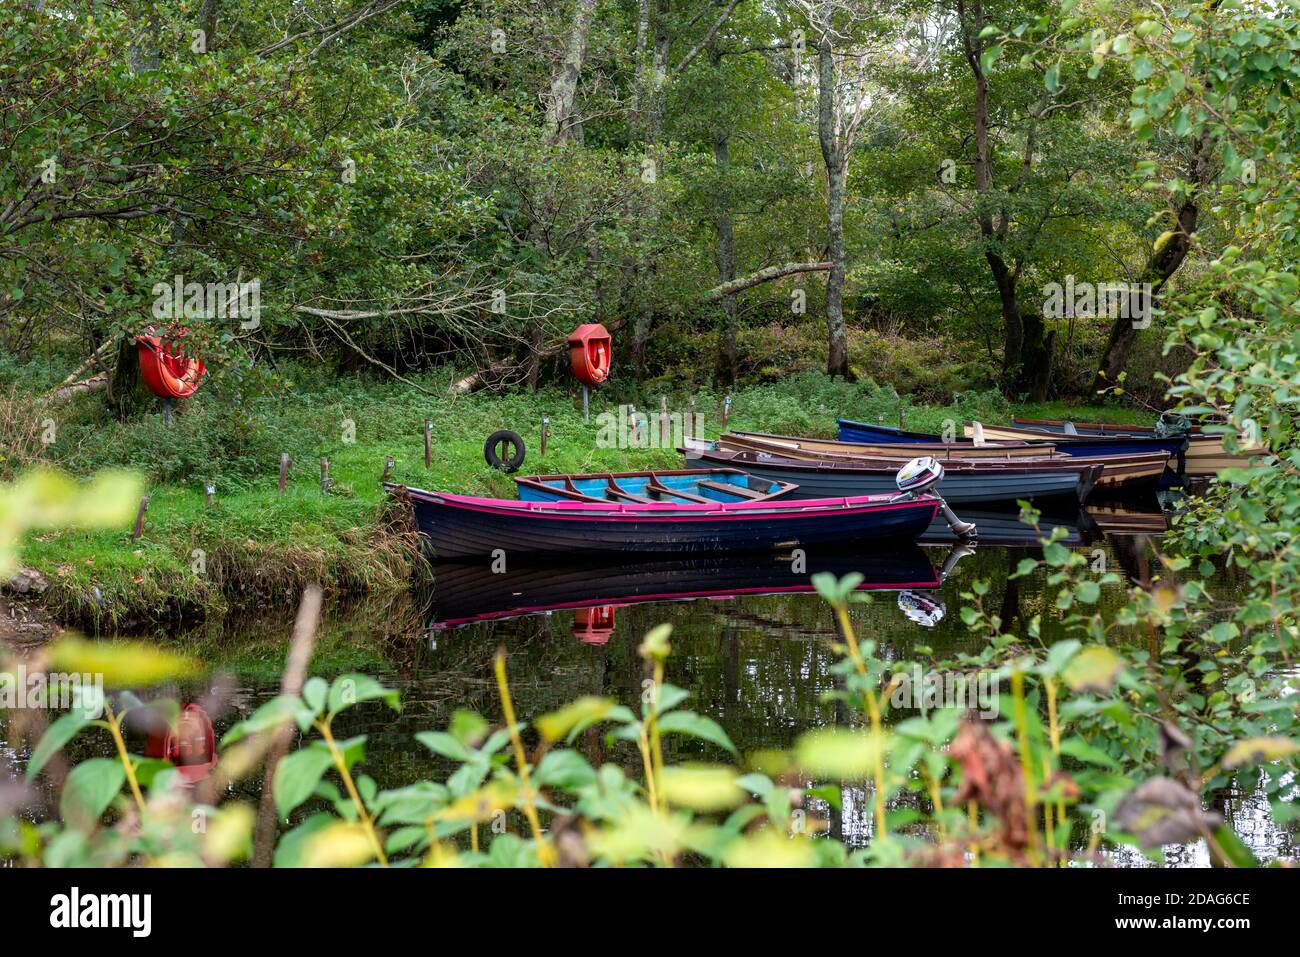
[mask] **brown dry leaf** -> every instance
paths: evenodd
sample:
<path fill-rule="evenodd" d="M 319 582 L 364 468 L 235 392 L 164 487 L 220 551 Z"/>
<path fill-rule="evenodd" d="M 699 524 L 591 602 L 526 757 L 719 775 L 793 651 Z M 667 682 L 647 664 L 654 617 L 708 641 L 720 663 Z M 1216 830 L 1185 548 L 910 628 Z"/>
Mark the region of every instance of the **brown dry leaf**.
<path fill-rule="evenodd" d="M 1001 823 L 1000 843 L 1014 856 L 1019 856 L 1030 843 L 1024 797 L 1024 779 L 1017 756 L 1010 746 L 994 738 L 985 723 L 967 718 L 962 724 L 949 749 L 950 754 L 962 767 L 962 783 L 953 800 L 958 806 L 972 799 L 982 808 L 997 816 Z"/>
<path fill-rule="evenodd" d="M 1224 822 L 1218 813 L 1204 811 L 1197 795 L 1179 781 L 1166 777 L 1148 779 L 1125 796 L 1115 811 L 1115 823 L 1135 836 L 1143 847 L 1150 848 L 1172 843 L 1183 843 L 1197 838 L 1207 831 L 1213 831 Z"/>

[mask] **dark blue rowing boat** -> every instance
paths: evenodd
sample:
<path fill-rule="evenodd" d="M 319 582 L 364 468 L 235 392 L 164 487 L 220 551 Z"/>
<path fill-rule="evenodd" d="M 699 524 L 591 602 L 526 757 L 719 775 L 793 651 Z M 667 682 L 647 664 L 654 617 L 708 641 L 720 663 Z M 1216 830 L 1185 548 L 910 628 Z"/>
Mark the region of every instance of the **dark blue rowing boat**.
<path fill-rule="evenodd" d="M 1022 430 L 1028 434 L 1007 435 L 1006 438 L 1019 442 L 1051 444 L 1060 452 L 1073 456 L 1095 456 L 1111 454 L 1163 451 L 1167 454 L 1176 454 L 1184 451 L 1188 445 L 1186 436 L 1164 437 L 1131 435 L 1125 436 L 1073 436 L 1061 434 L 1035 433 L 1030 430 Z M 858 422 L 841 418 L 837 420 L 840 441 L 908 445 L 915 450 L 949 446 L 968 446 L 974 444 L 972 439 L 961 439 L 945 442 L 941 436 L 931 433 L 908 431 L 881 425 Z M 999 427 L 986 427 L 986 435 L 991 441 L 990 448 L 995 450 L 997 437 L 989 432 L 996 432 Z"/>
<path fill-rule="evenodd" d="M 479 556 L 520 557 L 539 554 L 581 555 L 603 553 L 682 555 L 696 553 L 759 551 L 814 546 L 853 545 L 872 540 L 897 539 L 913 541 L 931 524 L 943 501 L 930 494 L 858 496 L 808 501 L 761 501 L 713 504 L 533 502 L 480 498 L 387 485 L 410 500 L 417 524 L 438 559 L 455 559 Z"/>

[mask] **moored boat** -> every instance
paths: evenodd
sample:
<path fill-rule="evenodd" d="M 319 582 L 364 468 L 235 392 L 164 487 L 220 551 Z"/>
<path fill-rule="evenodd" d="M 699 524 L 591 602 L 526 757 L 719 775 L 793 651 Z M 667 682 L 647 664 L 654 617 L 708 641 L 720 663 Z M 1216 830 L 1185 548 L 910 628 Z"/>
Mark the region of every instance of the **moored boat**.
<path fill-rule="evenodd" d="M 943 461 L 972 458 L 1013 460 L 1054 454 L 1055 448 L 1050 444 L 1011 442 L 980 446 L 963 439 L 940 446 L 852 442 L 744 431 L 731 431 L 723 434 L 717 441 L 719 448 L 748 448 L 773 452 L 790 450 L 789 457 L 800 458 L 795 452 L 821 453 L 873 458 L 908 458 L 929 454 Z"/>
<path fill-rule="evenodd" d="M 1055 450 L 1073 456 L 1085 456 L 1162 451 L 1168 454 L 1178 454 L 1187 448 L 1186 436 L 1165 437 L 1149 436 L 1073 436 L 1041 433 L 1026 429 L 981 425 L 984 442 L 1000 443 L 1008 441 L 1055 445 Z M 839 437 L 843 441 L 903 444 L 912 444 L 930 449 L 954 443 L 944 442 L 941 436 L 931 433 L 916 433 L 838 418 Z M 965 423 L 965 438 L 973 448 L 981 444 L 974 439 L 975 423 Z"/>
<path fill-rule="evenodd" d="M 1042 460 L 1033 464 L 952 462 L 943 466 L 944 472 L 938 491 L 949 504 L 1012 502 L 1019 500 L 1068 499 L 1077 504 L 1084 501 L 1104 471 L 1101 464 L 1080 464 L 1067 457 L 1052 461 Z M 688 459 L 716 467 L 740 468 L 759 478 L 793 483 L 799 486 L 792 498 L 886 493 L 894 486 L 897 464 L 884 460 L 802 461 L 758 451 L 692 451 L 684 453 Z"/>
<path fill-rule="evenodd" d="M 1201 426 L 1191 426 L 1188 444 L 1185 454 L 1185 473 L 1190 476 L 1212 476 L 1223 469 L 1251 465 L 1251 459 L 1267 454 L 1267 447 L 1239 438 L 1237 452 L 1227 451 L 1222 434 L 1206 433 Z M 1041 434 L 1049 440 L 1058 435 L 1146 437 L 1156 435 L 1156 429 L 1148 426 L 1110 425 L 1099 423 L 1077 423 L 1059 420 L 1024 419 L 1013 417 L 1012 428 Z M 984 425 L 985 436 L 989 435 L 990 427 Z M 998 431 L 1006 431 L 1006 427 L 998 427 Z"/>
<path fill-rule="evenodd" d="M 1055 454 L 1051 445 L 1022 447 L 1042 454 L 1035 457 L 1021 455 L 1003 459 L 1001 446 L 981 446 L 962 449 L 962 457 L 950 457 L 948 446 L 931 449 L 931 454 L 950 470 L 953 465 L 988 468 L 1000 468 L 1008 464 L 1025 465 L 1039 464 L 1049 466 L 1064 462 L 1074 465 L 1104 465 L 1105 469 L 1097 481 L 1097 487 L 1115 490 L 1158 481 L 1165 473 L 1170 456 L 1167 452 L 1121 453 L 1093 456 L 1068 456 Z M 867 464 L 898 463 L 924 453 L 925 446 L 912 445 L 880 446 L 787 437 L 768 439 L 752 433 L 737 434 L 727 433 L 713 443 L 718 450 L 754 450 L 801 461 L 823 462 L 827 461 L 858 462 Z M 887 451 L 866 455 L 859 453 L 857 449 L 882 449 Z"/>
<path fill-rule="evenodd" d="M 751 501 L 717 504 L 536 502 L 481 498 L 388 485 L 410 499 L 419 531 L 427 538 L 437 559 L 455 559 L 481 556 L 520 557 L 536 554 L 566 554 L 572 556 L 597 553 L 664 554 L 758 551 L 816 545 L 826 547 L 892 539 L 914 541 L 929 525 L 944 503 L 938 496 L 925 494 L 839 496 L 809 501 Z"/>
<path fill-rule="evenodd" d="M 539 475 L 514 478 L 520 501 L 566 501 L 647 503 L 654 502 L 672 502 L 700 504 L 771 500 L 795 491 L 793 484 L 763 480 L 739 470 L 717 469 L 687 469 L 616 473 Z"/>

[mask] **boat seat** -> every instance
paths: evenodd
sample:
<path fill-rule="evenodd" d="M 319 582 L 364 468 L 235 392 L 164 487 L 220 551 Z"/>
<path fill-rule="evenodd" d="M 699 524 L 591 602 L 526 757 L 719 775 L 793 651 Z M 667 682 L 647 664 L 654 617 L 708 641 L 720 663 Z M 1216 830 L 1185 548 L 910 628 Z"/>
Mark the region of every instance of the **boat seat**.
<path fill-rule="evenodd" d="M 698 482 L 699 487 L 734 495 L 751 500 L 763 498 L 767 493 L 762 492 L 745 487 L 709 480 L 702 480 Z"/>
<path fill-rule="evenodd" d="M 612 500 L 641 504 L 654 504 L 652 499 L 637 495 L 624 489 L 611 477 L 608 480 L 606 491 L 606 495 Z"/>
<path fill-rule="evenodd" d="M 699 504 L 717 504 L 715 500 L 692 493 L 670 488 L 662 484 L 657 477 L 652 477 L 646 489 L 662 496 L 670 496 L 687 502 Z M 709 484 L 701 480 L 700 485 Z"/>

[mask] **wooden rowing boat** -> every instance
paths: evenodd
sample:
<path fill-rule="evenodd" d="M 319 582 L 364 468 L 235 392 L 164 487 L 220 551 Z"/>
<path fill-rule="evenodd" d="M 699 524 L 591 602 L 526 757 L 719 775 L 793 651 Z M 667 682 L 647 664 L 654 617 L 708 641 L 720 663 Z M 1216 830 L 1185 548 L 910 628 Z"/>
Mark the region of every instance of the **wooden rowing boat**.
<path fill-rule="evenodd" d="M 649 503 L 654 502 L 674 502 L 699 504 L 771 500 L 792 492 L 795 487 L 788 483 L 772 482 L 756 478 L 740 470 L 718 469 L 689 469 L 614 473 L 539 475 L 514 478 L 521 501 L 565 501 Z"/>
<path fill-rule="evenodd" d="M 938 491 L 949 504 L 1008 502 L 1062 498 L 1081 504 L 1105 469 L 1101 464 L 1080 464 L 1067 457 L 1054 460 L 1041 460 L 1035 464 L 955 462 L 944 466 L 944 477 Z M 898 463 L 885 460 L 850 460 L 802 461 L 759 451 L 744 450 L 685 451 L 686 459 L 717 467 L 740 468 L 762 479 L 794 483 L 800 487 L 793 498 L 887 493 L 895 485 Z"/>
<path fill-rule="evenodd" d="M 1224 438 L 1216 433 L 1207 433 L 1202 426 L 1192 425 L 1191 438 L 1186 455 L 1186 472 L 1193 476 L 1211 476 L 1226 468 L 1241 467 L 1253 464 L 1251 460 L 1267 454 L 1267 448 L 1261 444 L 1248 442 L 1244 436 L 1238 438 L 1238 452 L 1228 452 L 1224 446 Z M 1077 423 L 1058 420 L 1044 420 L 1013 417 L 1013 425 L 1043 432 L 1049 435 L 1068 434 L 1071 428 L 1077 435 L 1154 435 L 1155 429 L 1149 426 L 1115 425 L 1100 423 Z"/>
<path fill-rule="evenodd" d="M 723 434 L 717 441 L 721 447 L 748 448 L 766 451 L 789 450 L 791 458 L 800 458 L 795 452 L 825 453 L 872 458 L 901 458 L 908 459 L 921 455 L 931 455 L 945 462 L 970 458 L 1012 460 L 1022 458 L 1037 458 L 1053 454 L 1055 449 L 1054 445 L 1019 442 L 999 443 L 995 445 L 976 446 L 964 439 L 945 444 L 940 449 L 930 445 L 877 444 L 780 435 L 757 432 L 736 431 Z"/>
<path fill-rule="evenodd" d="M 1223 436 L 1216 434 L 1194 433 L 1186 438 L 1187 444 L 1184 454 L 1184 474 L 1191 476 L 1212 476 L 1223 469 L 1250 465 L 1252 459 L 1268 454 L 1263 445 L 1239 442 L 1240 448 L 1236 454 L 1225 450 Z M 1049 431 L 1040 426 L 1031 427 L 1015 426 L 992 426 L 980 424 L 985 439 L 996 441 L 1036 441 L 1041 439 L 1055 443 L 1059 449 L 1068 452 L 1082 443 L 1096 442 L 1123 443 L 1151 443 L 1179 441 L 1179 437 L 1159 438 L 1152 431 L 1106 432 L 1103 436 L 1082 432 L 1077 438 L 1061 432 Z M 970 437 L 975 430 L 972 422 L 965 425 L 965 434 Z M 1056 423 L 1063 428 L 1065 423 Z"/>
<path fill-rule="evenodd" d="M 913 541 L 931 524 L 943 502 L 935 495 L 860 495 L 797 501 L 754 501 L 707 504 L 642 503 L 534 502 L 482 498 L 387 485 L 410 501 L 420 533 L 426 537 L 435 557 L 444 560 L 496 555 L 508 561 L 538 554 L 563 554 L 571 557 L 607 553 L 638 554 L 679 554 L 756 551 L 812 546 L 856 545 L 866 541 L 895 539 Z"/>
<path fill-rule="evenodd" d="M 1041 453 L 1034 458 L 1020 454 L 1013 458 L 1003 458 L 1001 447 L 963 448 L 961 457 L 948 456 L 948 447 L 927 450 L 950 470 L 954 464 L 991 469 L 1000 468 L 1008 464 L 1049 466 L 1064 462 L 1074 465 L 1105 465 L 1096 487 L 1110 489 L 1129 488 L 1142 483 L 1156 483 L 1164 474 L 1170 457 L 1166 452 L 1122 453 L 1093 456 L 1070 456 L 1055 453 L 1052 445 L 1016 448 L 1017 453 L 1025 449 Z M 727 433 L 713 443 L 718 450 L 759 451 L 799 461 L 822 462 L 826 461 L 857 462 L 874 465 L 889 463 L 899 464 L 918 455 L 928 454 L 926 447 L 914 445 L 877 446 L 822 440 L 787 437 L 767 437 L 754 433 Z M 892 453 L 863 455 L 855 451 L 864 448 L 895 449 Z"/>
<path fill-rule="evenodd" d="M 1031 430 L 1002 426 L 982 426 L 983 437 L 986 442 L 998 443 L 1012 441 L 1054 445 L 1057 451 L 1073 456 L 1093 456 L 1113 454 L 1163 451 L 1169 454 L 1181 453 L 1186 447 L 1187 437 L 1125 436 L 1081 436 L 1051 435 Z M 843 419 L 838 419 L 841 441 L 921 445 L 933 448 L 951 444 L 935 434 L 912 432 Z M 965 423 L 965 438 L 974 446 L 974 423 Z"/>

